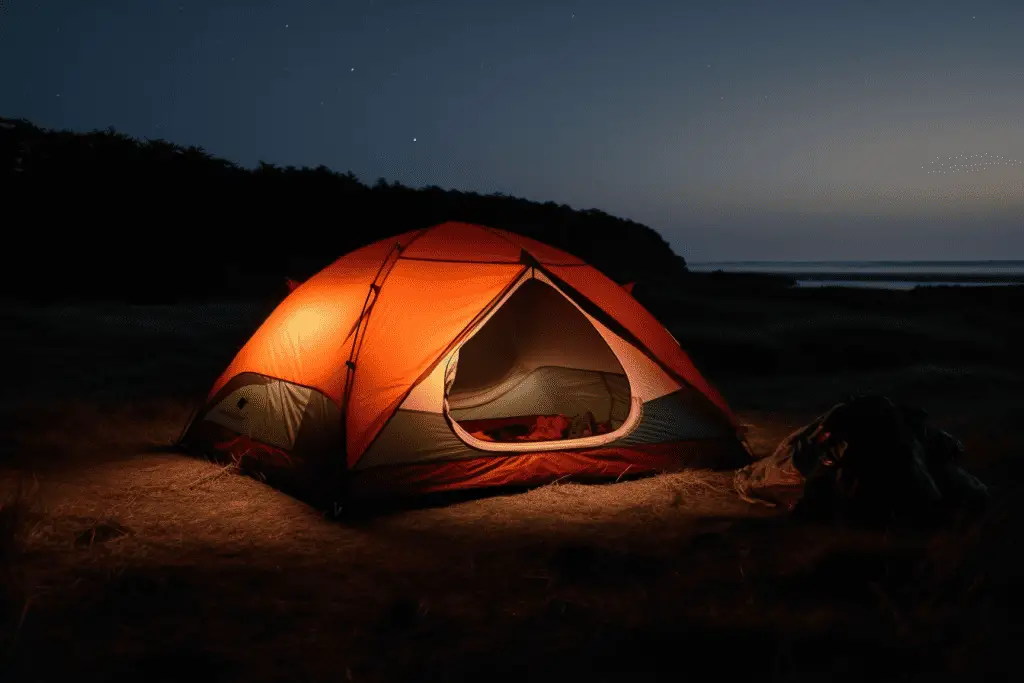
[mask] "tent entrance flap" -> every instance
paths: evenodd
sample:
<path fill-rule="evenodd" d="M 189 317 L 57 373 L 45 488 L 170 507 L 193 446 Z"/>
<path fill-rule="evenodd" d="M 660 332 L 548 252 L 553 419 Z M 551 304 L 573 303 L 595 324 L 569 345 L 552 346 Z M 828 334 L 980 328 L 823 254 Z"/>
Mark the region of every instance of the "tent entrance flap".
<path fill-rule="evenodd" d="M 494 314 L 466 341 L 449 361 L 445 373 L 445 404 L 450 420 L 470 426 L 485 421 L 521 418 L 520 423 L 528 426 L 531 420 L 553 434 L 552 425 L 564 424 L 568 435 L 572 419 L 585 415 L 592 423 L 580 428 L 587 437 L 618 433 L 634 411 L 627 374 L 615 354 L 592 323 L 555 288 L 537 279 L 525 281 Z M 460 436 L 477 434 L 477 440 L 489 440 L 478 432 L 460 429 Z M 562 440 L 565 435 L 543 440 Z"/>

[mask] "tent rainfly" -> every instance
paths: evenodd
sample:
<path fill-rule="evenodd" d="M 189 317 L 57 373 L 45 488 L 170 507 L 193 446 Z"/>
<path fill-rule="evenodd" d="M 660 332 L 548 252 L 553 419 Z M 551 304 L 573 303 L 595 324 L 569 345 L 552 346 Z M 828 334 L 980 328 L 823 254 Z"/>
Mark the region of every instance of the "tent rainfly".
<path fill-rule="evenodd" d="M 385 239 L 350 253 L 294 288 L 241 349 L 215 383 L 181 439 L 186 447 L 212 455 L 237 459 L 264 473 L 281 473 L 337 489 L 352 497 L 402 495 L 508 485 L 532 486 L 564 478 L 611 478 L 692 467 L 737 466 L 748 457 L 738 436 L 736 420 L 722 397 L 700 374 L 672 335 L 624 288 L 575 256 L 521 235 L 476 225 L 450 222 Z"/>

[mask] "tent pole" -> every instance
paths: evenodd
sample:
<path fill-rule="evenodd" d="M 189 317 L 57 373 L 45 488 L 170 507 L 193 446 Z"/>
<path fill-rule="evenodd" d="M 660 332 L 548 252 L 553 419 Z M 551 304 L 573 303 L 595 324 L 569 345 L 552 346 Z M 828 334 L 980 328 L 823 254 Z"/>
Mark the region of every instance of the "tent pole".
<path fill-rule="evenodd" d="M 335 484 L 340 490 L 343 501 L 348 499 L 347 490 L 349 473 L 348 460 L 347 415 L 358 354 L 361 344 L 360 334 L 365 332 L 365 323 L 380 295 L 381 290 L 397 259 L 392 260 L 392 256 L 396 253 L 400 255 L 403 250 L 401 243 L 396 242 L 384 258 L 368 289 L 353 335 L 353 339 L 349 357 L 345 362 L 346 370 L 346 378 L 342 397 L 340 414 L 341 456 L 338 460 L 339 464 L 335 474 Z M 391 268 L 384 270 L 390 260 L 392 263 Z M 335 512 L 339 512 L 337 502 Z M 371 294 L 374 295 L 371 303 Z"/>

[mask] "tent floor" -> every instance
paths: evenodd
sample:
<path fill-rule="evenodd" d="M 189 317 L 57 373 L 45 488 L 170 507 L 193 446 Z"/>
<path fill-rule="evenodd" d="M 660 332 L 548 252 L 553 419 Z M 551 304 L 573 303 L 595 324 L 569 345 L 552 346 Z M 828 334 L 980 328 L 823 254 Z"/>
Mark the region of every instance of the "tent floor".
<path fill-rule="evenodd" d="M 456 421 L 458 425 L 478 439 L 499 442 L 557 441 L 569 439 L 569 429 L 573 421 L 574 416 L 558 415 L 529 415 L 499 418 Z M 595 423 L 595 434 L 603 434 L 615 429 L 610 422 Z"/>

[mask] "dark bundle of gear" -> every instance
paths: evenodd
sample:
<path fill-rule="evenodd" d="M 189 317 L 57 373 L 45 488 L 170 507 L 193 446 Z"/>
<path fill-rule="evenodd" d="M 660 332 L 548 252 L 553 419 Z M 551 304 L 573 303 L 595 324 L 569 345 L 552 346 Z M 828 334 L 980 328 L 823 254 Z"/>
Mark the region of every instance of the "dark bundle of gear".
<path fill-rule="evenodd" d="M 737 492 L 746 500 L 783 506 L 801 516 L 883 523 L 899 520 L 924 522 L 941 520 L 958 511 L 979 509 L 988 498 L 987 487 L 960 465 L 964 450 L 962 442 L 932 425 L 923 409 L 900 405 L 883 396 L 857 396 L 837 405 L 783 440 L 772 455 L 737 471 L 734 483 Z"/>

